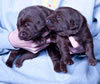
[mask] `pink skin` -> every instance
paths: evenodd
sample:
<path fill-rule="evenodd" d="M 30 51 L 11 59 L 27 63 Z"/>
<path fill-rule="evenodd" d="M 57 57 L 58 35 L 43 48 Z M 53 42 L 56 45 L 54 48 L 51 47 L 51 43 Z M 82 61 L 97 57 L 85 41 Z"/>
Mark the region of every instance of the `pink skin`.
<path fill-rule="evenodd" d="M 47 44 L 45 45 L 43 45 L 39 47 L 36 47 L 39 45 L 34 42 L 30 41 L 28 41 L 20 40 L 18 36 L 18 30 L 16 28 L 16 30 L 10 33 L 9 36 L 9 41 L 13 47 L 18 48 L 22 48 L 27 50 L 33 53 L 37 53 L 38 52 L 49 45 L 50 39 L 47 40 Z"/>
<path fill-rule="evenodd" d="M 73 38 L 75 37 L 70 36 L 69 39 L 73 47 L 75 48 L 79 47 L 79 43 Z"/>
<path fill-rule="evenodd" d="M 27 50 L 33 53 L 37 53 L 38 52 L 49 45 L 50 41 L 50 39 L 47 40 L 47 44 L 45 45 L 43 45 L 39 47 L 36 47 L 39 45 L 34 42 L 30 41 L 28 41 L 20 40 L 18 36 L 18 31 L 16 28 L 16 30 L 10 33 L 9 36 L 9 41 L 13 47 L 18 48 L 22 48 Z M 76 48 L 79 46 L 78 42 L 76 41 L 75 40 L 71 35 L 69 38 L 69 39 L 73 47 Z"/>

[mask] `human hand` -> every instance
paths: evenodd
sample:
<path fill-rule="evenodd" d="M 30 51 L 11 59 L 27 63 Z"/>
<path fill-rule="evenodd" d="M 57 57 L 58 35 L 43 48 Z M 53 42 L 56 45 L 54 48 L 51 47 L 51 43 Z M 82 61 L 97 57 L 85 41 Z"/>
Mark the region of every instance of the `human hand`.
<path fill-rule="evenodd" d="M 38 46 L 39 45 L 32 41 L 24 41 L 24 40 L 20 40 L 18 36 L 18 30 L 17 29 L 9 34 L 9 40 L 12 46 L 16 48 L 22 48 L 29 51 L 33 53 L 36 53 L 43 49 L 49 45 L 50 39 L 48 39 L 45 45 Z M 38 46 L 38 47 L 37 46 Z"/>
<path fill-rule="evenodd" d="M 79 48 L 80 44 L 79 44 L 72 35 L 71 37 L 70 35 L 69 40 L 73 48 L 71 48 L 70 53 L 70 54 L 77 53 L 77 51 L 78 53 L 77 48 Z"/>
<path fill-rule="evenodd" d="M 72 35 L 71 37 L 70 35 L 69 40 L 71 43 L 74 49 L 75 48 L 79 47 L 79 44 Z"/>

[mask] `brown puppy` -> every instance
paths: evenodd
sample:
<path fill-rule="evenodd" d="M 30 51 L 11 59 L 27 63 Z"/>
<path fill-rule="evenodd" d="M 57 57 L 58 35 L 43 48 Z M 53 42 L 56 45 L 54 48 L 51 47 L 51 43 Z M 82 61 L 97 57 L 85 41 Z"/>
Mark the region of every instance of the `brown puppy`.
<path fill-rule="evenodd" d="M 85 52 L 86 55 L 88 59 L 89 64 L 94 66 L 95 64 L 96 66 L 96 60 L 94 56 L 93 47 L 93 41 L 92 36 L 89 30 L 86 19 L 85 18 L 81 13 L 74 9 L 69 7 L 61 7 L 57 9 L 52 13 L 52 14 L 48 16 L 46 22 L 48 29 L 52 32 L 56 33 L 54 38 L 51 37 L 51 39 L 53 39 L 56 44 L 61 55 L 60 64 L 69 64 L 73 64 L 72 57 L 71 59 L 70 51 L 72 51 L 74 53 L 81 53 Z M 71 43 L 68 38 L 70 37 L 68 36 L 73 36 L 74 38 L 80 45 L 78 48 L 73 48 L 71 44 Z M 66 71 L 62 68 L 61 70 L 64 72 Z M 60 65 L 61 68 L 62 65 Z"/>
<path fill-rule="evenodd" d="M 39 46 L 45 44 L 46 39 L 47 40 L 49 32 L 47 27 L 46 26 L 46 17 L 50 15 L 53 11 L 54 10 L 51 10 L 45 7 L 41 6 L 30 6 L 32 7 L 28 7 L 24 9 L 20 12 L 18 17 L 17 26 L 19 33 L 19 38 L 22 40 L 28 41 L 31 40 L 37 42 L 38 45 L 39 43 Z M 16 57 L 16 56 L 21 54 L 21 56 L 19 56 L 15 62 L 15 63 L 17 67 L 21 67 L 24 60 L 29 59 L 31 59 L 37 56 L 38 56 L 39 52 L 38 54 L 34 54 L 23 49 L 19 49 L 21 50 L 16 50 L 12 51 L 6 63 L 7 66 L 12 67 L 14 61 Z M 54 70 L 58 72 L 59 70 L 59 53 L 56 49 L 55 47 L 53 50 L 53 46 L 49 47 L 48 48 L 49 53 L 54 65 Z M 52 50 L 56 51 L 52 53 L 51 50 Z M 53 45 L 55 44 L 50 44 Z"/>

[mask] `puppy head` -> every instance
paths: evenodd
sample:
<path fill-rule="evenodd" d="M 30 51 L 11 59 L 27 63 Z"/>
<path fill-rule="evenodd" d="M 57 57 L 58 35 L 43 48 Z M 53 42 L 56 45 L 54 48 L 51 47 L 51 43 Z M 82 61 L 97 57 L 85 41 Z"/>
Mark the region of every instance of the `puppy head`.
<path fill-rule="evenodd" d="M 49 30 L 51 30 L 57 32 L 62 32 L 62 27 L 66 25 L 64 21 L 63 20 L 62 14 L 59 12 L 55 12 L 57 11 L 53 12 L 50 16 L 48 16 L 46 20 L 46 24 Z"/>
<path fill-rule="evenodd" d="M 71 8 L 65 7 L 61 7 L 59 8 L 53 12 L 50 16 L 47 17 L 46 23 L 48 27 L 48 29 L 49 29 L 58 33 L 58 35 L 64 36 L 68 36 L 77 34 L 80 30 L 82 26 L 83 22 L 83 16 L 77 11 Z"/>
<path fill-rule="evenodd" d="M 45 36 L 45 34 L 43 33 L 47 32 L 47 29 L 45 20 L 48 15 L 49 15 L 52 10 L 50 10 L 47 8 L 40 6 L 30 6 L 32 7 L 28 7 L 22 10 L 19 14 L 17 22 L 17 25 L 19 33 L 19 38 L 22 40 L 28 40 L 26 41 L 30 40 L 34 40 L 41 37 L 41 35 Z"/>

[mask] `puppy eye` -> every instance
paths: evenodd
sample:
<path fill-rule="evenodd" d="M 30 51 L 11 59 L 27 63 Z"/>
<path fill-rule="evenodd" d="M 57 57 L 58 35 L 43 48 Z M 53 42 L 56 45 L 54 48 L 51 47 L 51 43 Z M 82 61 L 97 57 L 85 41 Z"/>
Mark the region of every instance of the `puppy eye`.
<path fill-rule="evenodd" d="M 25 23 L 26 28 L 27 27 L 31 25 L 29 23 Z"/>
<path fill-rule="evenodd" d="M 46 19 L 46 23 L 50 24 L 51 22 L 52 21 L 48 19 L 47 21 Z"/>
<path fill-rule="evenodd" d="M 56 16 L 57 20 L 61 20 L 60 16 L 56 15 L 58 16 Z"/>

